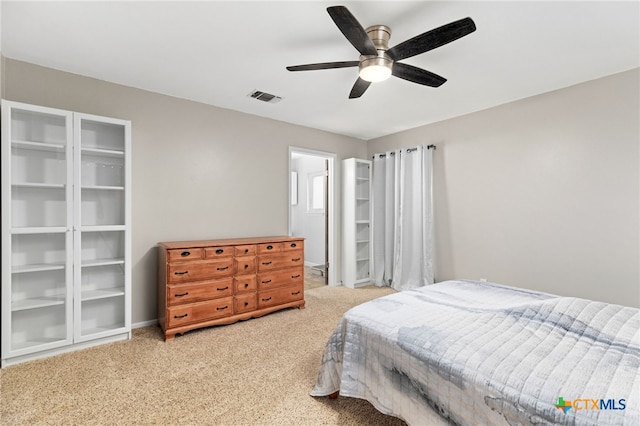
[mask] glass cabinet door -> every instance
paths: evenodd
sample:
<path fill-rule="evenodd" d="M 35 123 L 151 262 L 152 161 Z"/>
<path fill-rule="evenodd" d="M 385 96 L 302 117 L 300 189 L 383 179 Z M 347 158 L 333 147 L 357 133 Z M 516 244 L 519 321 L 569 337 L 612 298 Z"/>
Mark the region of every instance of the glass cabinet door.
<path fill-rule="evenodd" d="M 72 116 L 70 112 L 3 101 L 2 106 L 3 121 L 2 146 L 2 205 L 11 207 L 3 211 L 2 224 L 2 320 L 3 324 L 2 343 L 2 358 L 30 353 L 36 350 L 46 350 L 69 344 L 72 339 L 72 218 Z"/>
<path fill-rule="evenodd" d="M 130 132 L 128 122 L 81 114 L 76 114 L 75 130 L 76 134 L 76 157 L 75 166 L 76 197 L 75 214 L 77 227 L 75 236 L 76 258 L 76 275 L 75 308 L 76 320 L 75 339 L 81 341 L 123 332 L 121 331 L 130 325 L 128 289 L 130 280 L 126 255 L 129 249 L 128 214 L 129 190 L 127 168 Z"/>

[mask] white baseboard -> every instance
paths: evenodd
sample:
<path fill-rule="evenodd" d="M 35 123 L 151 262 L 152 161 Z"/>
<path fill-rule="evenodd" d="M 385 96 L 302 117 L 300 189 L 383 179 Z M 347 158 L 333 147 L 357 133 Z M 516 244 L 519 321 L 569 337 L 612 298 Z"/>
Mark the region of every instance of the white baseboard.
<path fill-rule="evenodd" d="M 150 320 L 136 323 L 132 324 L 132 329 L 140 328 L 150 326 L 157 325 L 158 323 L 157 319 L 152 319 L 154 320 Z"/>

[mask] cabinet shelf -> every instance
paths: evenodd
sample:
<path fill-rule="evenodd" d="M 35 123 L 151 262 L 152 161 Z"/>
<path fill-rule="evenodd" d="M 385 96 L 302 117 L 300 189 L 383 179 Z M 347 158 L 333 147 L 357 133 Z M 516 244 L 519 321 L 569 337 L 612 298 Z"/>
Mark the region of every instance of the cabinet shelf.
<path fill-rule="evenodd" d="M 60 305 L 64 305 L 65 301 L 64 297 L 42 297 L 40 298 L 27 299 L 21 300 L 17 300 L 12 302 L 12 311 L 20 311 L 32 309 L 42 308 Z"/>
<path fill-rule="evenodd" d="M 113 258 L 111 259 L 101 259 L 83 260 L 81 265 L 83 268 L 88 267 L 94 267 L 112 265 L 124 264 L 125 261 L 124 258 Z"/>
<path fill-rule="evenodd" d="M 114 297 L 125 296 L 124 288 L 112 288 L 110 289 L 103 289 L 97 290 L 83 291 L 81 297 L 82 301 L 96 300 Z"/>
<path fill-rule="evenodd" d="M 122 158 L 125 156 L 123 151 L 103 149 L 99 148 L 82 148 L 80 153 L 95 156 L 102 156 L 107 157 Z"/>
<path fill-rule="evenodd" d="M 110 190 L 115 191 L 124 191 L 125 188 L 122 186 L 102 186 L 94 185 L 92 186 L 82 186 L 81 190 L 102 190 L 106 191 Z"/>
<path fill-rule="evenodd" d="M 14 183 L 12 184 L 12 188 L 29 188 L 50 189 L 65 189 L 66 185 L 62 183 L 63 184 L 45 183 L 35 183 L 24 182 L 20 183 Z"/>
<path fill-rule="evenodd" d="M 15 227 L 11 229 L 11 234 L 46 234 L 59 233 L 63 233 L 67 232 L 68 228 L 60 226 L 61 227 L 56 226 L 52 227 Z"/>
<path fill-rule="evenodd" d="M 12 273 L 15 274 L 35 272 L 51 271 L 65 269 L 65 263 L 52 263 L 50 264 L 41 264 L 21 265 L 12 267 Z"/>
<path fill-rule="evenodd" d="M 51 143 L 41 142 L 22 140 L 13 140 L 11 145 L 15 148 L 28 149 L 33 150 L 55 152 L 62 152 L 65 148 L 65 144 Z"/>

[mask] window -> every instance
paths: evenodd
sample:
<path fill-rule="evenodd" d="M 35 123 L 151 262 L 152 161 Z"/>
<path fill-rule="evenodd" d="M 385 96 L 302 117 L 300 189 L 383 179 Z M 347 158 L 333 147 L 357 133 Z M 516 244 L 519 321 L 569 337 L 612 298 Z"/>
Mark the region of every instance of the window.
<path fill-rule="evenodd" d="M 307 212 L 310 214 L 324 214 L 324 187 L 325 171 L 310 173 L 308 175 L 308 187 L 307 198 L 308 204 Z"/>

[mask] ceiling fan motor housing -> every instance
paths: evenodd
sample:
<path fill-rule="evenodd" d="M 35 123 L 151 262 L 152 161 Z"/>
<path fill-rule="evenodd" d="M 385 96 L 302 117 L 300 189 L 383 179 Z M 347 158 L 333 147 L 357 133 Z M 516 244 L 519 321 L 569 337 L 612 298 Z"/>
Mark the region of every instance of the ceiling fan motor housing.
<path fill-rule="evenodd" d="M 360 60 L 359 69 L 361 78 L 370 81 L 379 81 L 386 78 L 391 75 L 393 60 L 385 53 L 389 49 L 388 44 L 391 34 L 391 30 L 388 26 L 382 25 L 376 25 L 368 27 L 365 31 L 372 41 L 377 51 L 377 55 L 360 55 Z M 372 69 L 375 67 L 378 71 L 378 76 L 382 69 L 387 72 L 382 74 L 384 78 L 371 77 L 374 79 L 370 80 L 367 77 L 367 69 Z"/>

